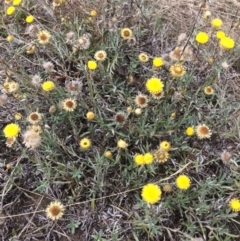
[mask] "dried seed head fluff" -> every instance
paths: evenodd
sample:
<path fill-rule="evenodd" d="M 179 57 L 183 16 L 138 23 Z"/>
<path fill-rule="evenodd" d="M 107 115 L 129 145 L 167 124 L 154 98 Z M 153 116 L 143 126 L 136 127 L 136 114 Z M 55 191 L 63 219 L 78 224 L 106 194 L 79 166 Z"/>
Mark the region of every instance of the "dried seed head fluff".
<path fill-rule="evenodd" d="M 32 24 L 30 25 L 28 25 L 25 30 L 25 34 L 27 34 L 32 37 L 35 37 L 39 31 L 39 29 L 38 25 Z"/>
<path fill-rule="evenodd" d="M 23 135 L 23 143 L 27 148 L 34 149 L 40 145 L 41 143 L 41 139 L 40 135 L 33 130 L 29 129 L 31 130 L 27 130 Z"/>
<path fill-rule="evenodd" d="M 74 95 L 76 95 L 80 93 L 82 89 L 82 82 L 77 80 L 73 81 L 71 81 L 67 82 L 65 86 L 66 86 L 67 91 Z"/>
<path fill-rule="evenodd" d="M 72 31 L 71 31 L 67 33 L 65 37 L 66 43 L 68 43 L 72 45 L 75 43 L 76 39 L 75 40 L 76 37 L 74 32 Z"/>
<path fill-rule="evenodd" d="M 3 94 L 1 94 L 0 97 L 0 106 L 4 106 L 6 103 L 7 105 L 8 99 L 7 95 Z"/>
<path fill-rule="evenodd" d="M 34 75 L 32 78 L 32 83 L 33 85 L 38 87 L 39 86 L 41 85 L 42 80 L 40 76 L 38 75 Z"/>
<path fill-rule="evenodd" d="M 54 66 L 52 62 L 48 61 L 49 62 L 44 62 L 43 65 L 42 65 L 46 72 L 49 73 L 53 71 Z"/>

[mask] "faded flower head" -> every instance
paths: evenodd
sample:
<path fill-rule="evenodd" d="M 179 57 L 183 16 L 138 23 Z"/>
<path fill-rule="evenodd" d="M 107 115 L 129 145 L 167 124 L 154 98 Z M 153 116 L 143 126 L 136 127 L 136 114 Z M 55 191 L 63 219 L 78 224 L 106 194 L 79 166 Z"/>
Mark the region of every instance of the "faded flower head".
<path fill-rule="evenodd" d="M 30 24 L 32 25 L 29 25 L 26 27 L 25 34 L 27 34 L 32 37 L 35 37 L 39 31 L 39 29 L 38 25 L 34 24 Z"/>
<path fill-rule="evenodd" d="M 72 80 L 74 81 L 70 81 L 65 84 L 67 91 L 74 95 L 76 95 L 80 93 L 82 89 L 82 82 L 77 80 Z"/>
<path fill-rule="evenodd" d="M 196 129 L 195 127 L 197 137 L 200 139 L 210 138 L 212 134 L 211 129 L 210 131 L 209 127 L 204 124 L 200 124 L 196 126 Z"/>
<path fill-rule="evenodd" d="M 168 159 L 169 157 L 169 153 L 166 151 L 159 149 L 153 153 L 154 160 L 159 163 L 165 163 Z"/>
<path fill-rule="evenodd" d="M 125 123 L 127 118 L 126 114 L 123 112 L 120 112 L 116 113 L 116 114 L 114 118 L 116 123 L 121 125 Z"/>
<path fill-rule="evenodd" d="M 121 140 L 118 140 L 117 144 L 118 148 L 122 149 L 126 149 L 128 146 L 128 145 L 124 140 L 120 139 Z"/>
<path fill-rule="evenodd" d="M 49 43 L 49 42 L 51 38 L 51 34 L 46 30 L 42 30 L 40 31 L 39 31 L 37 35 L 38 41 L 39 43 L 44 45 Z"/>
<path fill-rule="evenodd" d="M 144 108 L 148 105 L 148 100 L 147 96 L 139 92 L 137 96 L 135 97 L 134 101 L 137 107 Z"/>
<path fill-rule="evenodd" d="M 67 111 L 69 112 L 73 112 L 77 106 L 77 104 L 75 100 L 71 98 L 66 98 L 68 99 L 63 100 L 61 104 L 62 108 Z"/>
<path fill-rule="evenodd" d="M 46 213 L 47 217 L 53 220 L 57 220 L 61 218 L 63 216 L 65 208 L 64 207 L 62 203 L 58 201 L 54 201 L 50 203 L 46 209 Z"/>
<path fill-rule="evenodd" d="M 49 61 L 48 62 L 44 62 L 42 66 L 43 66 L 43 67 L 47 73 L 51 73 L 53 71 L 54 67 L 53 63 Z"/>
<path fill-rule="evenodd" d="M 94 55 L 95 60 L 102 62 L 105 60 L 106 60 L 107 56 L 107 55 L 106 51 L 102 50 L 98 50 L 100 51 L 97 51 Z"/>
<path fill-rule="evenodd" d="M 133 34 L 132 35 L 132 30 L 128 28 L 125 28 L 121 29 L 121 37 L 126 40 L 131 39 L 131 38 Z"/>
<path fill-rule="evenodd" d="M 171 66 L 169 71 L 170 71 L 171 76 L 175 78 L 181 77 L 185 75 L 186 71 L 184 67 L 180 64 L 175 64 Z"/>
<path fill-rule="evenodd" d="M 32 124 L 36 124 L 40 122 L 42 118 L 40 113 L 36 112 L 32 112 L 32 114 L 31 112 L 27 118 L 28 121 Z"/>
<path fill-rule="evenodd" d="M 42 78 L 38 75 L 34 75 L 32 78 L 32 84 L 35 86 L 40 86 L 41 82 L 42 82 Z"/>

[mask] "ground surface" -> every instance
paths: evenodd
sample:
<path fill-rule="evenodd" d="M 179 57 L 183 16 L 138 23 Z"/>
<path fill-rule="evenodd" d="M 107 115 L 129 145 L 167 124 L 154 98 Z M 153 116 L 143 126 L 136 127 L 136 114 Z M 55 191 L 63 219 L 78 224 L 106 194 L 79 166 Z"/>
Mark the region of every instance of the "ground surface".
<path fill-rule="evenodd" d="M 0 82 L 1 86 L 0 113 L 0 232 L 2 240 L 66 240 L 70 241 L 107 240 L 131 240 L 218 241 L 240 240 L 240 215 L 229 207 L 229 200 L 240 197 L 240 159 L 240 65 L 239 52 L 240 19 L 238 9 L 233 1 L 184 1 L 146 0 L 92 1 L 70 0 L 55 8 L 50 1 L 32 1 L 24 0 L 12 15 L 6 15 L 6 10 L 10 5 L 0 2 Z M 137 153 L 155 152 L 163 140 L 172 143 L 167 162 L 138 166 L 133 159 Z M 26 130 L 33 128 L 27 118 L 33 112 L 41 113 L 42 119 L 38 124 L 42 129 L 40 146 L 34 148 L 26 148 Z M 222 30 L 235 41 L 235 47 L 227 51 L 221 49 L 210 20 L 220 17 L 223 21 Z M 148 204 L 141 198 L 141 189 L 148 183 L 156 183 L 162 190 L 161 200 L 154 204 Z M 163 97 L 155 100 L 145 86 L 147 80 L 153 76 L 159 78 L 164 82 Z M 48 218 L 45 211 L 50 201 L 59 200 L 65 207 L 64 215 L 55 221 Z M 11 147 L 7 147 L 3 129 L 10 123 L 17 123 L 21 129 L 16 141 Z M 192 50 L 191 61 L 173 61 L 168 56 L 177 46 L 188 47 Z M 196 135 L 186 136 L 186 127 L 195 127 L 200 124 L 208 125 L 212 133 L 211 138 L 201 139 Z M 96 70 L 92 71 L 87 68 L 87 64 L 98 50 L 105 50 L 108 58 L 103 62 L 99 62 Z M 139 92 L 146 94 L 149 101 L 139 116 L 135 112 L 137 106 L 134 100 Z M 187 71 L 182 78 L 173 78 L 168 69 L 176 62 L 182 64 Z M 180 174 L 188 175 L 192 185 L 186 190 L 177 189 L 175 181 Z M 74 98 L 78 106 L 72 113 L 62 109 L 61 103 L 66 98 Z M 194 38 L 199 31 L 207 32 L 211 38 L 207 44 L 199 45 Z M 39 31 L 45 29 L 52 35 L 48 44 L 41 44 L 36 36 Z M 83 50 L 78 45 L 79 37 L 90 35 L 90 46 Z M 12 80 L 20 85 L 18 90 L 9 93 L 3 85 Z M 132 29 L 133 37 L 129 40 L 124 40 L 119 32 L 126 27 Z M 87 150 L 82 150 L 78 142 L 85 137 L 90 139 L 93 145 Z M 47 80 L 52 80 L 56 87 L 47 93 L 40 85 Z M 165 65 L 159 69 L 153 68 L 152 60 L 156 57 L 162 57 Z M 69 92 L 69 84 L 76 80 L 81 86 L 75 93 Z M 149 57 L 148 63 L 141 63 L 137 56 L 144 51 Z M 125 114 L 125 123 L 119 123 L 115 115 L 120 112 Z M 48 72 L 42 65 L 50 60 L 54 68 Z M 210 85 L 215 92 L 211 95 L 206 95 L 203 89 Z M 122 150 L 117 144 L 121 138 L 129 145 Z M 88 111 L 95 112 L 95 118 L 90 121 L 85 117 Z M 30 24 L 26 23 L 25 19 L 30 13 L 36 19 Z M 37 25 L 37 32 L 29 32 L 29 25 Z M 164 192 L 165 184 L 171 184 L 172 192 Z M 37 84 L 32 80 L 36 74 L 43 80 Z M 32 55 L 25 52 L 33 45 L 36 49 Z M 72 31 L 75 35 L 71 41 L 65 35 Z M 209 10 L 212 15 L 206 19 L 202 17 Z M 8 35 L 14 36 L 13 43 L 6 40 Z M 187 37 L 180 41 L 178 36 L 185 33 Z M 23 117 L 17 121 L 15 113 L 20 113 Z M 97 16 L 91 16 L 91 10 L 97 10 Z M 112 157 L 105 157 L 106 151 L 111 151 Z M 30 147 L 35 139 L 30 137 Z M 2 100 L 7 96 L 7 104 Z"/>

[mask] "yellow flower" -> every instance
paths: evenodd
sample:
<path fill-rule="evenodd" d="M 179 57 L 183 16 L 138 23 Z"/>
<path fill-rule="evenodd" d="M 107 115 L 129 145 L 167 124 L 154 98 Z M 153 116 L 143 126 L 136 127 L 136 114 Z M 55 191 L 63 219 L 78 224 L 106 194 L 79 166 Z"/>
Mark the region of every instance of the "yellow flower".
<path fill-rule="evenodd" d="M 171 66 L 169 70 L 172 77 L 176 78 L 177 77 L 181 77 L 185 75 L 186 71 L 184 67 L 180 64 L 175 64 Z"/>
<path fill-rule="evenodd" d="M 118 140 L 117 144 L 118 148 L 122 149 L 126 149 L 128 146 L 128 144 L 126 142 L 121 139 L 119 140 Z"/>
<path fill-rule="evenodd" d="M 140 53 L 138 56 L 139 61 L 143 63 L 148 62 L 149 58 L 147 54 L 143 53 Z"/>
<path fill-rule="evenodd" d="M 194 131 L 195 132 L 193 127 L 188 127 L 185 132 L 187 136 L 191 136 L 194 135 Z"/>
<path fill-rule="evenodd" d="M 128 28 L 125 28 L 121 29 L 121 37 L 124 39 L 131 39 L 132 35 L 132 30 Z"/>
<path fill-rule="evenodd" d="M 179 175 L 181 176 L 178 176 L 176 180 L 176 184 L 179 189 L 185 190 L 189 188 L 191 183 L 191 182 L 188 176 L 184 175 Z"/>
<path fill-rule="evenodd" d="M 150 204 L 154 204 L 158 202 L 161 198 L 161 194 L 162 194 L 161 190 L 158 185 L 152 183 L 148 183 L 150 184 L 147 184 L 143 187 L 141 195 L 144 201 Z"/>
<path fill-rule="evenodd" d="M 240 211 L 240 200 L 236 198 L 234 198 L 229 201 L 229 205 L 232 210 L 232 211 L 236 212 Z"/>
<path fill-rule="evenodd" d="M 54 83 L 53 82 L 49 80 L 50 81 L 46 81 L 41 85 L 43 90 L 48 92 L 49 91 L 53 90 L 55 87 Z"/>
<path fill-rule="evenodd" d="M 95 116 L 94 112 L 88 111 L 90 112 L 87 112 L 86 116 L 87 120 L 92 120 L 96 117 Z"/>
<path fill-rule="evenodd" d="M 222 20 L 218 18 L 216 18 L 212 20 L 211 23 L 212 27 L 217 29 L 221 27 L 223 24 Z"/>
<path fill-rule="evenodd" d="M 146 89 L 152 94 L 157 94 L 162 92 L 164 85 L 160 79 L 153 77 L 149 79 L 148 79 L 146 83 Z"/>
<path fill-rule="evenodd" d="M 93 70 L 95 70 L 97 67 L 97 65 L 96 61 L 92 60 L 90 60 L 89 62 L 88 60 L 87 66 L 88 64 L 88 69 Z"/>
<path fill-rule="evenodd" d="M 110 151 L 106 151 L 104 155 L 106 158 L 111 158 L 112 156 L 112 152 Z"/>
<path fill-rule="evenodd" d="M 196 38 L 195 38 L 198 43 L 203 44 L 207 43 L 209 39 L 209 37 L 207 33 L 205 32 L 199 32 L 196 36 Z"/>
<path fill-rule="evenodd" d="M 13 42 L 14 38 L 14 36 L 10 35 L 8 35 L 6 39 L 8 42 Z"/>
<path fill-rule="evenodd" d="M 7 15 L 11 15 L 14 14 L 15 10 L 15 7 L 13 6 L 11 6 L 7 8 L 6 13 Z"/>
<path fill-rule="evenodd" d="M 144 165 L 145 164 L 144 161 L 144 156 L 141 154 L 136 154 L 134 157 L 134 162 L 138 165 Z"/>
<path fill-rule="evenodd" d="M 58 201 L 53 201 L 55 202 L 51 202 L 46 209 L 46 213 L 47 217 L 53 220 L 57 220 L 61 218 L 63 215 L 65 209 L 63 205 Z"/>
<path fill-rule="evenodd" d="M 166 141 L 162 141 L 159 146 L 161 150 L 168 152 L 171 148 L 171 146 L 170 142 Z"/>
<path fill-rule="evenodd" d="M 98 61 L 102 62 L 107 58 L 107 54 L 106 51 L 102 50 L 97 51 L 94 55 L 94 58 Z"/>
<path fill-rule="evenodd" d="M 28 15 L 25 20 L 27 23 L 32 23 L 34 21 L 34 17 L 32 15 Z"/>
<path fill-rule="evenodd" d="M 37 35 L 38 41 L 40 44 L 48 44 L 51 38 L 51 34 L 46 30 L 42 30 L 40 31 L 39 31 Z"/>
<path fill-rule="evenodd" d="M 214 92 L 213 88 L 210 86 L 206 86 L 204 89 L 204 93 L 207 95 L 212 95 Z"/>
<path fill-rule="evenodd" d="M 232 38 L 228 37 L 225 37 L 221 38 L 219 43 L 221 48 L 228 50 L 234 48 L 235 44 L 235 42 Z"/>
<path fill-rule="evenodd" d="M 10 138 L 17 137 L 20 131 L 20 129 L 19 125 L 12 123 L 10 124 L 8 124 L 3 130 L 4 135 L 6 138 Z"/>
<path fill-rule="evenodd" d="M 23 0 L 13 0 L 13 5 L 16 6 L 20 5 L 22 1 Z"/>
<path fill-rule="evenodd" d="M 92 144 L 90 139 L 86 138 L 84 138 L 80 140 L 79 143 L 80 147 L 82 150 L 86 150 L 90 148 Z"/>
<path fill-rule="evenodd" d="M 212 134 L 211 129 L 210 131 L 209 127 L 204 124 L 198 124 L 200 125 L 196 126 L 196 130 L 195 128 L 197 136 L 199 139 L 210 138 Z"/>
<path fill-rule="evenodd" d="M 163 66 L 164 64 L 164 62 L 162 58 L 160 57 L 155 57 L 153 60 L 153 65 L 155 68 L 159 68 Z"/>
<path fill-rule="evenodd" d="M 227 36 L 226 35 L 223 31 L 217 31 L 216 33 L 216 37 L 219 39 L 221 39 Z"/>
<path fill-rule="evenodd" d="M 69 112 L 73 112 L 77 106 L 76 102 L 75 100 L 71 98 L 68 98 L 62 101 L 62 108 L 67 111 Z"/>
<path fill-rule="evenodd" d="M 144 164 L 148 164 L 146 165 L 151 164 L 152 164 L 153 160 L 154 159 L 152 154 L 148 152 L 149 153 L 145 153 L 143 159 L 144 157 Z"/>

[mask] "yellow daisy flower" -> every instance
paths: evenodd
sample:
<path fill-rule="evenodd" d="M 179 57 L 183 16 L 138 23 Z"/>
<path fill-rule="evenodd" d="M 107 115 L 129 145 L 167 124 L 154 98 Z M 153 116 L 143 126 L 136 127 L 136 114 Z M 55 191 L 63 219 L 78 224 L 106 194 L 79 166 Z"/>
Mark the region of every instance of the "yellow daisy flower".
<path fill-rule="evenodd" d="M 240 210 L 240 200 L 236 198 L 234 198 L 229 201 L 229 205 L 232 210 L 232 211 L 237 212 L 239 212 Z"/>
<path fill-rule="evenodd" d="M 144 161 L 144 164 L 148 164 L 146 165 L 151 164 L 152 164 L 153 160 L 154 159 L 152 154 L 148 152 L 149 153 L 145 153 L 143 157 Z"/>
<path fill-rule="evenodd" d="M 234 48 L 235 44 L 235 42 L 232 38 L 228 37 L 225 37 L 221 38 L 219 43 L 220 47 L 226 50 L 230 50 L 230 49 Z"/>
<path fill-rule="evenodd" d="M 6 13 L 7 15 L 11 15 L 14 14 L 15 10 L 16 10 L 14 6 L 11 6 L 7 8 Z"/>
<path fill-rule="evenodd" d="M 97 64 L 96 61 L 92 60 L 91 60 L 89 61 L 88 61 L 87 65 L 89 70 L 94 70 L 97 68 Z"/>
<path fill-rule="evenodd" d="M 216 18 L 211 21 L 211 26 L 216 29 L 220 28 L 223 24 L 222 20 L 218 18 Z"/>
<path fill-rule="evenodd" d="M 146 89 L 152 94 L 157 94 L 162 92 L 164 86 L 163 82 L 160 79 L 153 77 L 149 79 L 148 79 L 146 83 Z"/>
<path fill-rule="evenodd" d="M 166 141 L 162 141 L 159 146 L 161 150 L 168 152 L 171 148 L 171 146 L 170 142 Z"/>
<path fill-rule="evenodd" d="M 152 183 L 148 183 L 150 184 L 147 184 L 143 187 L 141 195 L 144 201 L 150 204 L 154 204 L 158 202 L 161 198 L 161 194 L 162 194 L 161 190 L 158 185 Z"/>
<path fill-rule="evenodd" d="M 159 68 L 163 66 L 164 64 L 164 62 L 162 58 L 160 57 L 155 57 L 153 60 L 153 65 L 155 68 Z"/>
<path fill-rule="evenodd" d="M 34 17 L 32 15 L 28 15 L 25 20 L 27 23 L 32 23 L 34 21 Z"/>
<path fill-rule="evenodd" d="M 86 117 L 88 121 L 89 119 L 89 121 L 94 119 L 95 117 L 95 116 L 94 112 L 90 111 L 88 113 L 87 111 Z"/>
<path fill-rule="evenodd" d="M 145 164 L 144 161 L 144 156 L 141 154 L 136 154 L 134 157 L 134 162 L 138 165 L 144 165 Z"/>
<path fill-rule="evenodd" d="M 186 190 L 190 187 L 191 183 L 191 182 L 188 176 L 184 175 L 179 175 L 181 176 L 178 176 L 176 180 L 176 184 L 179 189 Z"/>
<path fill-rule="evenodd" d="M 193 127 L 188 127 L 185 132 L 187 136 L 191 136 L 194 135 L 195 132 Z"/>
<path fill-rule="evenodd" d="M 7 138 L 12 138 L 17 137 L 20 131 L 20 129 L 19 125 L 12 123 L 8 124 L 3 130 L 4 136 Z"/>
<path fill-rule="evenodd" d="M 92 144 L 90 139 L 88 138 L 84 138 L 80 140 L 79 143 L 80 147 L 82 150 L 86 150 L 90 148 L 91 148 Z"/>
<path fill-rule="evenodd" d="M 48 92 L 49 91 L 53 90 L 55 88 L 55 84 L 51 81 L 49 80 L 50 81 L 46 81 L 41 85 L 43 90 Z"/>
<path fill-rule="evenodd" d="M 205 32 L 199 32 L 196 36 L 196 38 L 195 38 L 198 43 L 203 44 L 207 43 L 209 41 L 209 37 L 207 33 Z"/>

